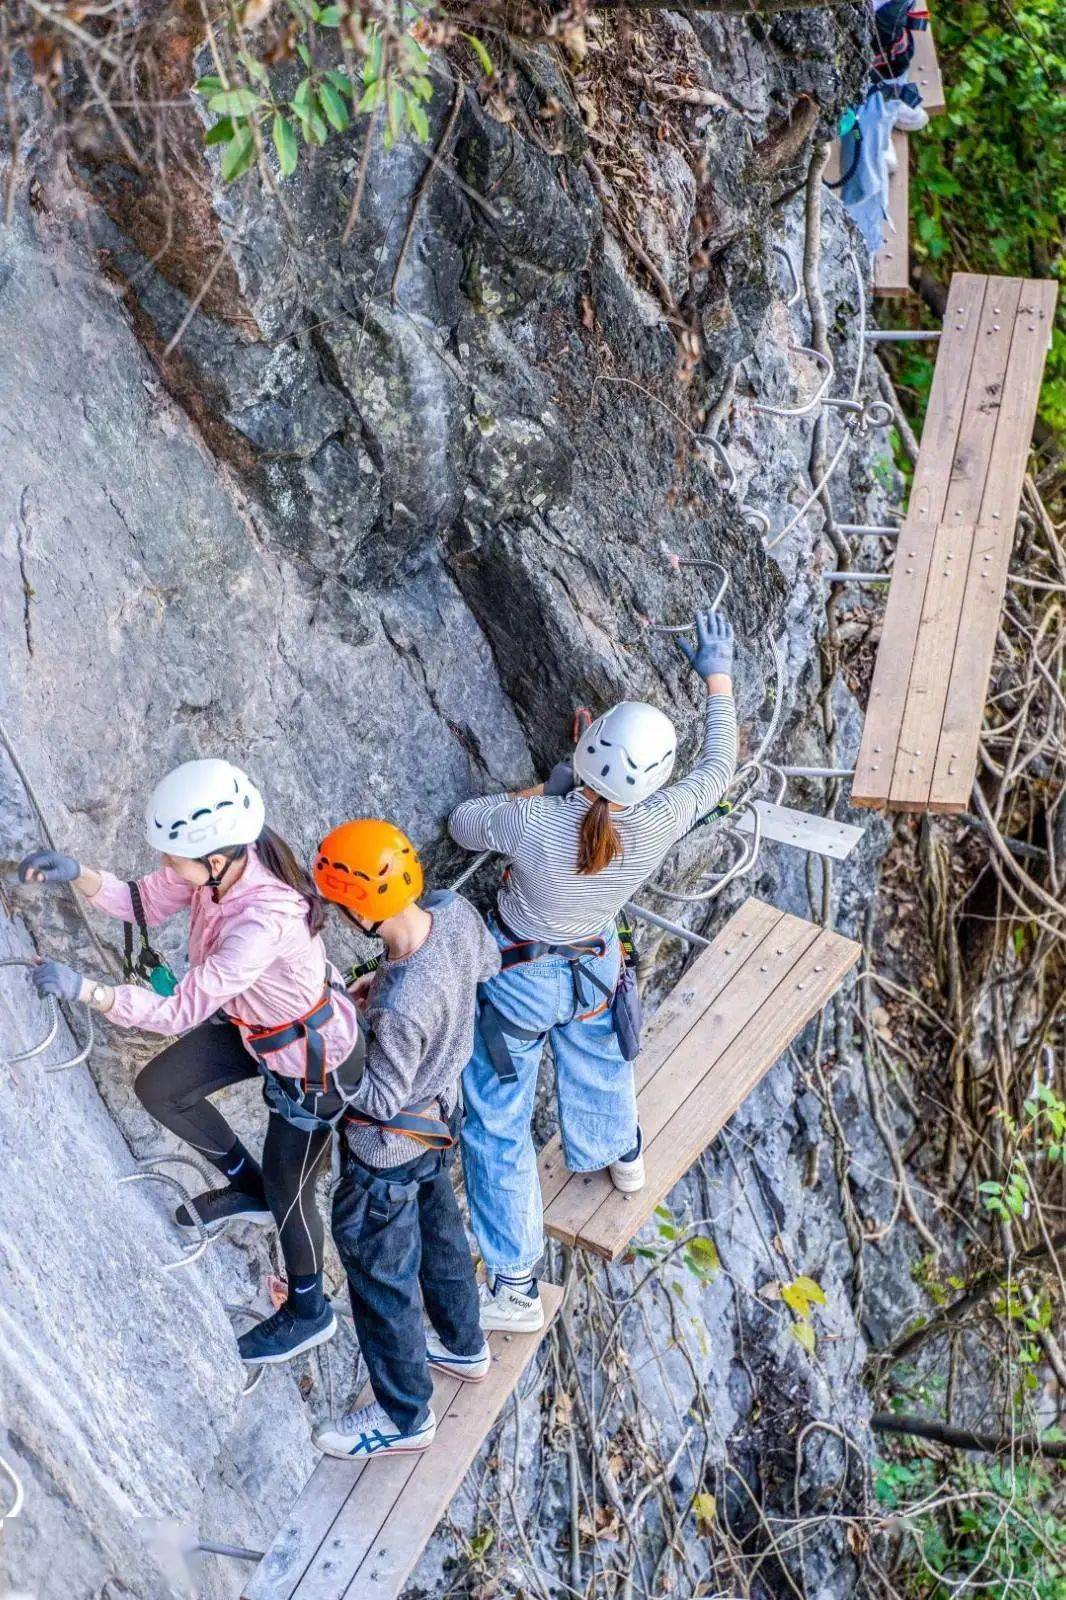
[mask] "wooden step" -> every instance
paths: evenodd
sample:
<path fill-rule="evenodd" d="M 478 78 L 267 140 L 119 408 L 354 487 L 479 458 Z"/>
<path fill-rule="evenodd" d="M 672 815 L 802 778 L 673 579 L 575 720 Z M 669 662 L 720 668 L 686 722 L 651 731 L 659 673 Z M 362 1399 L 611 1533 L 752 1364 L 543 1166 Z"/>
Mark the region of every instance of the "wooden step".
<path fill-rule="evenodd" d="M 894 130 L 891 137 L 896 157 L 896 170 L 889 174 L 888 195 L 888 220 L 885 225 L 883 248 L 873 257 L 873 292 L 880 297 L 908 295 L 911 291 L 909 272 L 909 151 L 907 134 Z"/>
<path fill-rule="evenodd" d="M 932 25 L 914 35 L 914 51 L 908 75 L 910 80 L 920 91 L 924 108 L 930 116 L 941 114 L 946 110 L 946 101 L 940 68 L 934 40 Z"/>
<path fill-rule="evenodd" d="M 959 812 L 967 810 L 976 771 L 979 736 L 1043 369 L 1053 323 L 1057 285 L 1051 281 L 955 274 L 952 280 L 907 517 L 900 532 L 852 793 L 854 805 L 909 811 Z"/>
<path fill-rule="evenodd" d="M 568 1173 L 557 1137 L 541 1152 L 540 1169 L 547 1230 L 557 1239 L 614 1261 L 803 1027 L 820 1010 L 858 958 L 861 949 L 856 943 L 751 897 L 692 965 L 652 1018 L 636 1066 L 638 1112 L 645 1139 L 646 1188 L 633 1195 L 616 1191 L 607 1173 Z"/>
<path fill-rule="evenodd" d="M 494 1363 L 482 1383 L 469 1384 L 435 1373 L 433 1401 L 438 1426 L 433 1444 L 421 1453 L 380 1458 L 359 1464 L 324 1457 L 311 1475 L 287 1519 L 242 1590 L 243 1600 L 392 1600 L 399 1595 L 426 1544 L 462 1482 L 504 1404 L 514 1390 L 561 1304 L 562 1290 L 551 1284 L 540 1284 L 547 1324 L 540 1334 L 489 1334 Z M 356 1402 L 362 1406 L 373 1398 L 368 1387 Z"/>

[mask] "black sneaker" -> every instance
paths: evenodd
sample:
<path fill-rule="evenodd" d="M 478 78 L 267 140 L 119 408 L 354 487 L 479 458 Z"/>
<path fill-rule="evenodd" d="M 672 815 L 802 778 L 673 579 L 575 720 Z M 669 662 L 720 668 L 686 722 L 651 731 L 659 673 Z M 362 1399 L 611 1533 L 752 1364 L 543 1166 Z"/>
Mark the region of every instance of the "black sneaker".
<path fill-rule="evenodd" d="M 249 1365 L 279 1364 L 288 1361 L 333 1337 L 337 1330 L 336 1316 L 328 1301 L 319 1316 L 300 1318 L 286 1306 L 238 1338 L 238 1349 L 242 1361 Z"/>
<path fill-rule="evenodd" d="M 206 1191 L 193 1197 L 192 1203 L 205 1226 L 228 1221 L 246 1221 L 261 1225 L 273 1225 L 274 1219 L 264 1197 L 251 1194 L 232 1186 Z M 174 1221 L 179 1228 L 189 1232 L 199 1232 L 186 1204 L 180 1204 L 174 1214 Z"/>

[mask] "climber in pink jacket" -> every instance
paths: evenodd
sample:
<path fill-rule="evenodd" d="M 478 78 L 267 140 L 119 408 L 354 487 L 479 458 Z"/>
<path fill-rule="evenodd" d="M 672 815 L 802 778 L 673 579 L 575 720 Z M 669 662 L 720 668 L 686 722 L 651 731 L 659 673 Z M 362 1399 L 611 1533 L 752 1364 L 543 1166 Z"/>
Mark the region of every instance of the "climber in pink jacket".
<path fill-rule="evenodd" d="M 224 760 L 188 761 L 162 780 L 151 797 L 146 818 L 149 842 L 161 853 L 164 866 L 131 884 L 51 850 L 32 852 L 19 866 L 23 883 L 71 883 L 96 906 L 127 923 L 127 975 L 139 974 L 150 985 L 94 983 L 58 961 L 42 961 L 33 976 L 40 993 L 91 1004 L 114 1024 L 177 1037 L 139 1073 L 134 1086 L 145 1109 L 222 1173 L 227 1183 L 195 1197 L 191 1204 L 204 1224 L 235 1219 L 277 1225 L 288 1278 L 288 1299 L 278 1312 L 239 1339 L 241 1358 L 250 1364 L 282 1362 L 334 1336 L 337 1322 L 322 1287 L 323 1227 L 313 1191 L 330 1146 L 332 1133 L 362 1072 L 365 1052 L 355 1005 L 341 987 L 332 987 L 320 932 L 326 913 L 314 885 L 282 838 L 266 827 L 262 796 L 244 773 Z M 227 1086 L 261 1075 L 270 1113 L 260 1166 L 208 1098 Z M 147 928 L 188 910 L 190 969 L 179 982 L 148 944 Z M 183 1204 L 174 1217 L 180 1227 L 195 1230 L 195 1221 Z M 132 929 L 138 924 L 142 949 L 134 963 Z"/>

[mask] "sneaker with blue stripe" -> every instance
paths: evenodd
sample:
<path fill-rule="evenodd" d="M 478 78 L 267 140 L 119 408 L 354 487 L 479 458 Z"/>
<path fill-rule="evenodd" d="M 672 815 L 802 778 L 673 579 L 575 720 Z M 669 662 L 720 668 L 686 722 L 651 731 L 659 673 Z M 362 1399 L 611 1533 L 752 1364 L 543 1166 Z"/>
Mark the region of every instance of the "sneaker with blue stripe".
<path fill-rule="evenodd" d="M 312 1441 L 318 1449 L 329 1456 L 348 1459 L 365 1460 L 393 1454 L 418 1452 L 428 1447 L 435 1437 L 436 1422 L 432 1408 L 428 1408 L 424 1421 L 410 1433 L 402 1434 L 379 1403 L 373 1402 L 315 1430 Z"/>
<path fill-rule="evenodd" d="M 449 1350 L 433 1330 L 427 1330 L 426 1341 L 427 1359 L 430 1366 L 466 1382 L 482 1382 L 490 1370 L 492 1357 L 487 1341 L 483 1341 L 480 1351 L 473 1355 L 459 1355 Z"/>

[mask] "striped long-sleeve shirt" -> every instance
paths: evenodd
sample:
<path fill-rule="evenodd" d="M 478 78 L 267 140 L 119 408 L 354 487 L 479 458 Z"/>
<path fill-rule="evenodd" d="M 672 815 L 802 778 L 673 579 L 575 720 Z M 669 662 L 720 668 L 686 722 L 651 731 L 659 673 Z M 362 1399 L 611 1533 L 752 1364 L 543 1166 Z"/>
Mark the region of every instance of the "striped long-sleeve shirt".
<path fill-rule="evenodd" d="M 451 814 L 449 825 L 454 840 L 470 850 L 495 850 L 509 858 L 510 872 L 499 894 L 499 912 L 510 929 L 523 937 L 561 943 L 598 934 L 611 923 L 627 899 L 656 870 L 671 848 L 722 799 L 736 769 L 737 729 L 735 703 L 731 694 L 708 697 L 704 742 L 698 762 L 685 777 L 638 804 L 611 814 L 623 841 L 623 855 L 596 876 L 579 876 L 576 869 L 580 828 L 590 804 L 579 787 L 566 796 L 510 799 L 506 795 L 477 797 L 461 803 Z"/>

